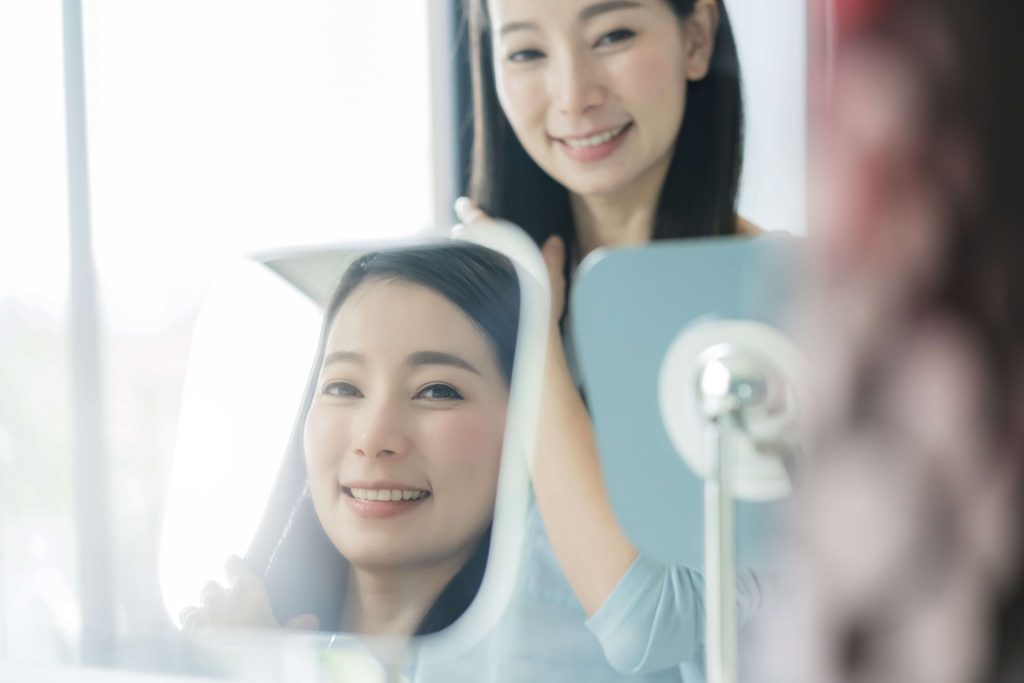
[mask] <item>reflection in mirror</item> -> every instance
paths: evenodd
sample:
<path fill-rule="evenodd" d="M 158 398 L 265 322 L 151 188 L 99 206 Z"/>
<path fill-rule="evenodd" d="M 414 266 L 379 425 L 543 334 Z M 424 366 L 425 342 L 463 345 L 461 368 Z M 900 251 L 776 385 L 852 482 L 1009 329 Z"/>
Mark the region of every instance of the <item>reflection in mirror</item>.
<path fill-rule="evenodd" d="M 370 252 L 351 261 L 326 301 L 313 357 L 313 363 L 291 434 L 278 454 L 273 481 L 257 481 L 259 510 L 249 506 L 251 538 L 243 557 L 232 557 L 225 566 L 227 581 L 219 581 L 206 557 L 207 582 L 176 576 L 174 563 L 163 563 L 164 588 L 188 584 L 192 595 L 175 594 L 168 602 L 170 612 L 190 601 L 180 615 L 186 631 L 212 627 L 279 627 L 389 635 L 420 635 L 438 632 L 456 621 L 472 603 L 485 576 L 519 321 L 520 293 L 515 269 L 507 257 L 478 245 L 463 244 Z M 207 513 L 192 517 L 191 530 L 174 524 L 172 491 L 164 549 L 165 561 L 184 535 L 200 539 L 218 515 L 244 495 L 249 483 L 247 462 L 255 454 L 229 450 L 217 454 L 235 474 L 230 488 L 207 488 L 205 500 L 187 502 Z M 260 378 L 279 361 L 266 355 L 247 368 L 251 379 L 231 389 L 244 401 L 251 390 L 257 402 L 273 387 L 261 387 Z M 286 258 L 267 263 L 308 293 L 323 289 L 323 283 Z M 260 431 L 261 425 L 246 419 L 220 430 Z M 238 549 L 237 537 L 222 547 L 218 559 Z M 284 367 L 295 367 L 294 359 L 281 359 Z"/>

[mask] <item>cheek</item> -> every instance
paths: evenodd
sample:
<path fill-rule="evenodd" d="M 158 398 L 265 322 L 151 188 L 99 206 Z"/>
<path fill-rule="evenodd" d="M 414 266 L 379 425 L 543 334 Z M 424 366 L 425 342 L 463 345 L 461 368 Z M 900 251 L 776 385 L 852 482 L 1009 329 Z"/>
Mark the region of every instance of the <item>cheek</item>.
<path fill-rule="evenodd" d="M 543 120 L 544 95 L 543 90 L 543 84 L 539 73 L 505 73 L 500 68 L 495 71 L 495 77 L 498 99 L 503 111 L 518 134 L 524 126 Z"/>
<path fill-rule="evenodd" d="M 490 490 L 493 486 L 500 459 L 503 437 L 504 415 L 465 412 L 445 414 L 425 428 L 423 443 L 431 443 L 430 449 L 425 451 L 434 485 L 448 488 L 465 486 L 470 484 Z"/>
<path fill-rule="evenodd" d="M 671 53 L 667 54 L 658 50 L 646 49 L 632 51 L 616 62 L 612 68 L 613 78 L 619 86 L 618 93 L 627 105 L 643 108 L 664 116 L 681 117 L 686 95 L 685 61 L 681 55 Z"/>
<path fill-rule="evenodd" d="M 325 407 L 314 404 L 308 413 L 304 428 L 304 455 L 308 472 L 321 471 L 330 467 L 334 464 L 345 440 L 346 429 L 344 421 L 340 416 L 331 414 Z"/>

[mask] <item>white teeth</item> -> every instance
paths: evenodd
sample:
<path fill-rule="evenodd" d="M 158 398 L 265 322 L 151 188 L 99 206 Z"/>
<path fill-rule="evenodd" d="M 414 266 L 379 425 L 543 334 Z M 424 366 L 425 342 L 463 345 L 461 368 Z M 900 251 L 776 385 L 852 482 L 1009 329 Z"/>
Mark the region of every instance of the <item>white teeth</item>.
<path fill-rule="evenodd" d="M 428 495 L 427 491 L 388 489 L 376 490 L 356 488 L 351 488 L 350 490 L 352 497 L 361 500 L 390 502 L 394 501 L 413 500 L 417 500 Z"/>
<path fill-rule="evenodd" d="M 606 143 L 623 132 L 628 124 L 625 124 L 617 128 L 594 136 L 586 138 L 570 139 L 566 139 L 565 142 L 570 148 L 577 149 L 595 146 Z"/>

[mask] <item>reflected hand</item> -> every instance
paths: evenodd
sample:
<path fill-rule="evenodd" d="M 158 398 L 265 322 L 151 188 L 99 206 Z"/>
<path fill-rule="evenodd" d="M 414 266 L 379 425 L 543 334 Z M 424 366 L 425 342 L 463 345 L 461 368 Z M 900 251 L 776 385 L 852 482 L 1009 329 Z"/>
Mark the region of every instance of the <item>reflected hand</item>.
<path fill-rule="evenodd" d="M 195 631 L 207 628 L 282 628 L 274 617 L 265 587 L 241 558 L 232 555 L 224 566 L 231 586 L 226 589 L 213 580 L 209 581 L 201 592 L 199 607 L 190 606 L 184 609 L 179 617 L 183 631 Z M 288 620 L 283 627 L 304 630 L 316 630 L 319 626 L 319 620 L 314 614 L 302 614 Z"/>

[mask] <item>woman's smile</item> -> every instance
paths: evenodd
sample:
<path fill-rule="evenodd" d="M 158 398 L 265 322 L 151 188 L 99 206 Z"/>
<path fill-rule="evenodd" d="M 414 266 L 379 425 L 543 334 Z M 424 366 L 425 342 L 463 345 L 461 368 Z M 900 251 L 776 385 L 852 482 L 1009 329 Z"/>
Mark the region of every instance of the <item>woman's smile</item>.
<path fill-rule="evenodd" d="M 403 489 L 381 489 L 350 487 L 342 487 L 342 492 L 357 500 L 389 502 L 397 502 L 413 500 L 418 500 L 430 495 L 430 492 L 425 490 Z"/>
<path fill-rule="evenodd" d="M 415 510 L 426 504 L 431 495 L 430 491 L 409 489 L 374 489 L 341 487 L 341 491 L 345 501 L 347 509 L 359 517 L 370 519 L 388 519 Z"/>
<path fill-rule="evenodd" d="M 416 487 L 393 481 L 351 481 L 339 486 L 340 495 L 345 499 L 346 508 L 357 516 L 372 519 L 387 519 L 408 512 L 418 507 L 432 495 L 430 490 Z"/>
<path fill-rule="evenodd" d="M 622 146 L 633 126 L 632 121 L 618 126 L 598 132 L 576 137 L 553 138 L 563 153 L 573 160 L 586 163 L 598 161 L 609 157 Z"/>
<path fill-rule="evenodd" d="M 539 167 L 574 194 L 583 197 L 616 195 L 625 197 L 654 194 L 666 175 L 685 111 L 687 82 L 700 76 L 687 26 L 663 0 L 595 4 L 590 0 L 488 0 L 489 13 L 495 26 L 493 75 L 501 108 L 521 145 Z"/>

